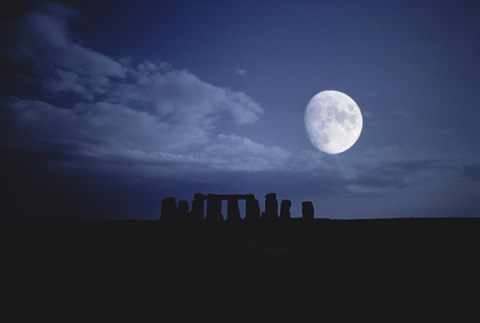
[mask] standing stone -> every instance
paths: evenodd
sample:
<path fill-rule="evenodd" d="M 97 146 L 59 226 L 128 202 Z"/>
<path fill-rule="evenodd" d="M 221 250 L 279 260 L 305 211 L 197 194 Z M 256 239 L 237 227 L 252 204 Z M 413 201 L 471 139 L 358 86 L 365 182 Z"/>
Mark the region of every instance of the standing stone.
<path fill-rule="evenodd" d="M 160 220 L 166 223 L 170 223 L 174 222 L 178 212 L 177 206 L 176 202 L 175 197 L 169 197 L 162 199 Z"/>
<path fill-rule="evenodd" d="M 260 219 L 260 210 L 259 201 L 255 198 L 254 198 L 252 194 L 252 197 L 247 199 L 246 202 L 246 210 L 245 221 L 249 223 L 255 223 L 259 221 Z"/>
<path fill-rule="evenodd" d="M 184 223 L 187 221 L 188 217 L 189 210 L 188 205 L 188 201 L 184 200 L 180 200 L 178 203 L 178 209 L 176 222 Z"/>
<path fill-rule="evenodd" d="M 313 220 L 314 218 L 314 207 L 312 202 L 310 201 L 305 201 L 303 202 L 302 203 L 302 215 L 304 220 Z"/>
<path fill-rule="evenodd" d="M 200 193 L 196 193 L 195 192 L 194 197 L 192 204 L 192 209 L 190 215 L 190 222 L 195 223 L 202 223 L 204 220 L 205 215 L 204 206 L 204 195 Z"/>
<path fill-rule="evenodd" d="M 230 198 L 229 200 L 228 198 L 227 211 L 227 222 L 232 223 L 238 223 L 241 221 L 240 212 L 238 204 L 238 200 L 235 198 Z"/>
<path fill-rule="evenodd" d="M 291 217 L 290 211 L 291 205 L 292 204 L 290 200 L 285 199 L 281 201 L 280 212 L 280 219 L 283 220 L 289 220 Z"/>
<path fill-rule="evenodd" d="M 278 218 L 278 204 L 275 193 L 269 193 L 265 195 L 265 210 L 264 214 L 263 219 L 268 222 L 273 222 L 277 220 Z"/>
<path fill-rule="evenodd" d="M 209 223 L 219 223 L 223 222 L 223 216 L 221 212 L 222 210 L 222 200 L 214 197 L 207 197 L 207 207 L 206 222 Z"/>

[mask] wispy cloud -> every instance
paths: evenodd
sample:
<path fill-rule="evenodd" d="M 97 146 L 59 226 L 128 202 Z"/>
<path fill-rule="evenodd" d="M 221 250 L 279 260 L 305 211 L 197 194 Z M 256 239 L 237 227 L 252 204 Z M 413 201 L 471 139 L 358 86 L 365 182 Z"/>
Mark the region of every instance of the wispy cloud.
<path fill-rule="evenodd" d="M 396 109 L 398 110 L 392 110 L 391 112 L 396 115 L 404 118 L 409 118 L 411 117 L 409 113 L 407 111 L 400 109 Z"/>
<path fill-rule="evenodd" d="M 235 72 L 236 76 L 237 75 L 243 76 L 247 74 L 246 70 L 244 69 L 236 69 Z"/>
<path fill-rule="evenodd" d="M 49 5 L 29 14 L 20 22 L 16 31 L 15 58 L 34 64 L 36 80 L 46 92 L 68 96 L 77 95 L 76 102 L 70 104 L 51 102 L 40 99 L 15 97 L 5 100 L 12 122 L 23 140 L 32 143 L 47 145 L 70 144 L 75 146 L 78 154 L 92 156 L 135 156 L 136 161 L 142 157 L 150 161 L 154 158 L 159 162 L 172 156 L 176 156 L 185 161 L 200 160 L 225 168 L 260 169 L 269 165 L 268 156 L 283 154 L 280 148 L 264 146 L 249 139 L 219 132 L 218 126 L 232 125 L 232 131 L 238 126 L 256 123 L 264 112 L 260 105 L 244 93 L 219 87 L 204 81 L 187 70 L 176 70 L 164 61 L 144 61 L 134 65 L 127 59 L 115 59 L 79 44 L 71 38 L 68 21 L 76 12 L 61 6 Z"/>
<path fill-rule="evenodd" d="M 475 182 L 480 182 L 480 162 L 478 163 L 474 163 L 468 164 L 463 166 L 463 169 L 464 173 L 469 180 Z"/>

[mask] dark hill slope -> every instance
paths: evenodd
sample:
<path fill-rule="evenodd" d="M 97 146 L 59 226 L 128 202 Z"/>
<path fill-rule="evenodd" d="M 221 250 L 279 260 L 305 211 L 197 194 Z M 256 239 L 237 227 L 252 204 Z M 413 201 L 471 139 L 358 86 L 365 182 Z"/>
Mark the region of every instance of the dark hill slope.
<path fill-rule="evenodd" d="M 117 321 L 144 322 L 206 321 L 241 322 L 263 321 L 370 322 L 480 322 L 480 219 L 392 219 L 348 221 L 318 220 L 309 224 L 297 222 L 286 225 L 240 225 L 165 226 L 158 222 L 49 220 L 2 221 L 0 231 L 2 242 L 2 292 L 4 300 L 0 309 L 0 322 L 22 322 L 30 318 L 44 322 L 113 322 Z"/>

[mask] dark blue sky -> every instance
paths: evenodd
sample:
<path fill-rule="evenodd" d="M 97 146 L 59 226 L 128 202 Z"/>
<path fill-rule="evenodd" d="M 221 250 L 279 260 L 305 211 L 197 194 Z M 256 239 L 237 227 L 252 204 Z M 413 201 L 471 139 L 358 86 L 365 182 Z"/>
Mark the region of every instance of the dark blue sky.
<path fill-rule="evenodd" d="M 419 216 L 480 216 L 480 130 L 477 124 L 480 119 L 480 6 L 477 1 L 272 1 L 75 1 L 22 3 L 2 16 L 0 144 L 6 191 L 2 214 L 73 216 L 101 218 L 157 218 L 160 199 L 170 194 L 190 200 L 193 192 L 254 193 L 261 199 L 266 192 L 277 192 L 279 198 L 292 198 L 294 215 L 298 215 L 301 200 L 313 200 L 318 217 L 349 218 Z M 357 143 L 345 153 L 329 156 L 312 147 L 304 131 L 303 114 L 309 99 L 320 90 L 339 90 L 356 100 L 364 116 L 364 129 Z"/>

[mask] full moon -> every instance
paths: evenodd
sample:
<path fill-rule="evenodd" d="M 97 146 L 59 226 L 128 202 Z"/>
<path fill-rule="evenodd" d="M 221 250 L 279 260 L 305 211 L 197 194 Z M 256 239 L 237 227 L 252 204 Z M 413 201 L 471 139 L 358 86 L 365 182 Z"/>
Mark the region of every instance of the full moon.
<path fill-rule="evenodd" d="M 344 93 L 331 90 L 319 92 L 311 98 L 306 108 L 304 120 L 307 134 L 312 144 L 321 151 L 330 154 L 336 154 L 344 152 L 353 146 L 358 139 L 361 133 L 363 125 L 363 119 L 360 109 L 354 100 Z"/>

